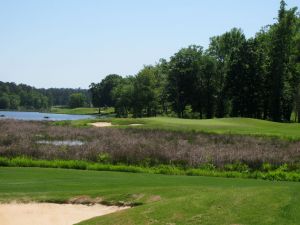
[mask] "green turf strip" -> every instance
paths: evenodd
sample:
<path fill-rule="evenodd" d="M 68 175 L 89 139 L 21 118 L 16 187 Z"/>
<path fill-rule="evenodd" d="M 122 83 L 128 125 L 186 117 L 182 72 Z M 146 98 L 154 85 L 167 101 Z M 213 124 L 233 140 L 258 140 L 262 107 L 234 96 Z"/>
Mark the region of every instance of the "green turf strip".
<path fill-rule="evenodd" d="M 294 182 L 275 182 L 258 180 L 203 177 L 175 176 L 135 173 L 105 172 L 41 168 L 0 168 L 0 201 L 20 200 L 53 201 L 62 202 L 74 196 L 83 195 L 88 195 L 92 197 L 101 197 L 108 202 L 135 202 L 142 203 L 142 205 L 120 212 L 82 222 L 83 225 L 94 224 L 123 224 L 192 224 L 246 224 L 253 225 L 276 224 L 280 225 L 297 224 L 300 220 L 300 183 Z"/>

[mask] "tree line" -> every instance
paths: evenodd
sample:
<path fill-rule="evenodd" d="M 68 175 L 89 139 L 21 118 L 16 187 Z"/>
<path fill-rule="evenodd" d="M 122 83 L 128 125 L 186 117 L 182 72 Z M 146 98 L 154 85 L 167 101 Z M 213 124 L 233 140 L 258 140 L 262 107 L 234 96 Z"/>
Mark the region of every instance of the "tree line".
<path fill-rule="evenodd" d="M 18 85 L 12 82 L 0 82 L 0 109 L 21 110 L 46 110 L 53 106 L 62 106 L 77 107 L 90 106 L 90 95 L 88 90 L 82 89 L 57 88 L 43 89 L 39 89 L 23 84 Z"/>
<path fill-rule="evenodd" d="M 211 38 L 207 49 L 197 45 L 192 45 L 181 49 L 167 60 L 162 59 L 155 65 L 144 66 L 136 75 L 123 77 L 115 74 L 108 75 L 99 83 L 93 83 L 89 86 L 94 107 L 114 107 L 118 116 L 125 117 L 131 114 L 135 117 L 154 116 L 161 114 L 175 115 L 181 118 L 211 118 L 216 117 L 220 118 L 229 116 L 236 117 L 247 117 L 263 119 L 269 119 L 275 121 L 290 121 L 293 112 L 297 113 L 300 121 L 300 23 L 299 13 L 296 8 L 287 9 L 285 1 L 281 1 L 277 19 L 275 23 L 264 27 L 253 37 L 247 39 L 241 29 L 234 28 L 226 33 Z"/>
<path fill-rule="evenodd" d="M 39 91 L 48 97 L 51 106 L 61 106 L 74 108 L 77 107 L 90 107 L 91 103 L 91 99 L 89 91 L 90 90 L 77 88 L 78 89 L 70 88 L 51 88 L 47 89 L 38 89 Z"/>

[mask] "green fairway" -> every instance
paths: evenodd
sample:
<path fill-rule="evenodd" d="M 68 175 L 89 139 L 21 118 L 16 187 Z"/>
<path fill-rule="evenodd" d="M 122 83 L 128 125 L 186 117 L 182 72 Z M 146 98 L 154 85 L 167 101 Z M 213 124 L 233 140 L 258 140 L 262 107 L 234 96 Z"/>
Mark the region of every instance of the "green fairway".
<path fill-rule="evenodd" d="M 131 128 L 138 129 L 157 129 L 170 131 L 187 132 L 200 132 L 220 134 L 252 135 L 261 136 L 275 137 L 292 140 L 300 140 L 300 124 L 296 123 L 281 123 L 263 120 L 247 118 L 232 118 L 210 119 L 184 119 L 169 117 L 152 117 L 148 118 L 112 118 L 102 119 L 98 121 L 112 122 L 113 125 L 121 125 L 115 128 L 128 128 L 127 125 L 134 124 L 142 124 L 142 126 L 130 126 Z M 63 122 L 56 122 L 54 123 L 64 125 L 66 124 L 78 126 L 84 126 L 92 122 L 97 122 L 94 120 L 78 120 L 76 121 L 70 121 L 67 123 Z"/>
<path fill-rule="evenodd" d="M 186 132 L 184 131 L 204 132 L 222 134 L 231 134 L 252 135 L 271 136 L 278 137 L 286 139 L 299 140 L 300 138 L 300 124 L 294 123 L 279 123 L 268 121 L 255 119 L 245 118 L 233 118 L 211 119 L 184 119 L 165 117 L 150 117 L 152 118 L 128 119 L 121 119 L 115 118 L 106 120 L 112 121 L 113 124 L 117 124 L 124 125 L 132 123 L 141 123 L 145 125 L 141 126 L 134 127 L 139 129 L 141 128 L 160 129 Z"/>
<path fill-rule="evenodd" d="M 99 109 L 97 108 L 83 108 L 85 107 L 79 108 L 68 108 L 52 107 L 51 109 L 51 113 L 68 114 L 76 114 L 80 115 L 91 114 L 97 114 L 99 113 Z M 112 108 L 105 108 L 107 109 L 102 108 L 101 111 L 102 114 L 109 114 L 114 112 L 114 109 Z"/>
<path fill-rule="evenodd" d="M 98 108 L 64 108 L 56 107 L 52 107 L 51 109 L 51 113 L 68 114 L 80 114 L 78 115 L 85 114 L 97 114 L 98 112 Z"/>
<path fill-rule="evenodd" d="M 251 225 L 276 224 L 296 224 L 300 219 L 300 192 L 300 183 L 292 182 L 273 182 L 257 180 L 201 177 L 174 176 L 112 172 L 83 171 L 75 170 L 28 168 L 0 168 L 0 201 L 19 200 L 55 201 L 59 202 L 64 201 L 74 196 L 87 195 L 94 197 L 100 197 L 109 202 L 116 202 L 120 201 L 142 203 L 142 205 L 120 212 L 105 216 L 92 219 L 81 223 L 82 225 L 95 224 L 183 224 L 247 224 Z"/>

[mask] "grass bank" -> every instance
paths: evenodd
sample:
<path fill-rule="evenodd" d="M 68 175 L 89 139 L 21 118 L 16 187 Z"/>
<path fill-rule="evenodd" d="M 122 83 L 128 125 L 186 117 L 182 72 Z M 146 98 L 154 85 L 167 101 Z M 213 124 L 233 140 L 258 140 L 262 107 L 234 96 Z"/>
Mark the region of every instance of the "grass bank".
<path fill-rule="evenodd" d="M 217 134 L 223 134 L 246 135 L 268 137 L 273 137 L 293 141 L 300 140 L 300 124 L 296 123 L 281 123 L 263 120 L 247 118 L 232 118 L 210 119 L 183 119 L 168 117 L 153 117 L 149 118 L 113 118 L 101 119 L 97 121 L 112 122 L 113 125 L 122 125 L 114 128 L 128 128 L 130 124 L 143 124 L 143 126 L 137 126 L 133 129 L 147 129 L 171 131 L 182 132 L 210 133 Z M 81 120 L 79 121 L 71 121 L 68 125 L 82 126 L 86 126 L 90 121 Z M 57 125 L 66 125 L 63 121 L 54 123 Z"/>
<path fill-rule="evenodd" d="M 300 192 L 300 182 L 274 182 L 258 180 L 203 177 L 176 176 L 136 173 L 105 172 L 40 168 L 2 168 L 0 170 L 0 201 L 4 202 L 13 200 L 63 202 L 75 196 L 87 195 L 93 198 L 102 198 L 104 202 L 115 204 L 125 202 L 140 205 L 127 210 L 82 222 L 81 225 L 113 225 L 160 224 L 193 225 L 200 224 L 207 225 L 216 224 L 275 225 L 294 225 L 300 221 Z"/>
<path fill-rule="evenodd" d="M 270 164 L 265 164 L 261 171 L 252 170 L 245 165 L 240 163 L 232 164 L 227 164 L 222 170 L 217 168 L 210 164 L 204 165 L 200 168 L 185 168 L 168 165 L 162 165 L 151 167 L 147 167 L 130 165 L 118 164 L 119 165 L 97 163 L 75 160 L 39 160 L 22 157 L 12 158 L 12 159 L 0 157 L 0 166 L 5 167 L 31 167 L 54 168 L 74 169 L 85 170 L 108 171 L 128 172 L 135 173 L 161 174 L 170 175 L 204 176 L 235 178 L 244 178 L 261 179 L 275 181 L 293 181 L 300 182 L 300 164 L 295 167 L 290 167 L 285 164 L 277 168 L 272 168 Z"/>
<path fill-rule="evenodd" d="M 90 115 L 99 114 L 99 109 L 97 108 L 85 108 L 83 107 L 79 108 L 75 108 L 57 107 L 52 107 L 50 112 L 52 113 L 67 114 L 71 114 L 86 115 L 84 114 Z M 114 113 L 114 108 L 109 107 L 111 108 L 101 108 L 101 114 L 110 114 Z"/>
<path fill-rule="evenodd" d="M 132 123 L 139 123 L 144 124 L 143 126 L 135 127 L 135 129 L 159 129 L 172 131 L 187 132 L 202 132 L 220 134 L 252 135 L 259 136 L 276 137 L 284 139 L 293 140 L 300 140 L 300 124 L 294 123 L 280 123 L 262 120 L 247 118 L 232 118 L 210 119 L 205 119 L 201 120 L 197 119 L 184 119 L 165 117 L 153 117 L 151 118 L 145 118 L 133 119 L 129 118 L 122 119 L 116 118 L 110 119 L 106 119 L 110 121 L 114 124 L 119 124 L 124 125 Z"/>

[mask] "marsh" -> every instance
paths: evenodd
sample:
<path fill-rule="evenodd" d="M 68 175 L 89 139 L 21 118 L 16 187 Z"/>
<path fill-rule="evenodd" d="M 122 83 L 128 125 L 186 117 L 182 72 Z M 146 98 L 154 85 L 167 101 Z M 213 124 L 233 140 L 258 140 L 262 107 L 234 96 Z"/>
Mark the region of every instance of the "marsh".
<path fill-rule="evenodd" d="M 157 130 L 128 128 L 123 130 L 117 127 L 84 127 L 60 126 L 54 125 L 50 122 L 42 121 L 36 121 L 0 120 L 0 156 L 10 157 L 25 156 L 40 159 L 86 160 L 96 162 L 121 163 L 130 164 L 149 165 L 168 164 L 195 167 L 207 163 L 211 163 L 219 167 L 223 167 L 227 163 L 241 162 L 245 163 L 251 167 L 259 167 L 262 163 L 266 162 L 277 165 L 285 163 L 295 163 L 300 157 L 300 141 L 291 142 L 273 138 L 258 137 L 224 134 L 212 134 L 185 132 L 177 132 Z"/>

